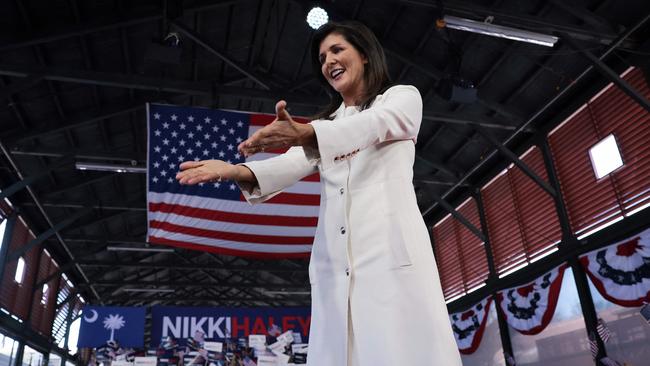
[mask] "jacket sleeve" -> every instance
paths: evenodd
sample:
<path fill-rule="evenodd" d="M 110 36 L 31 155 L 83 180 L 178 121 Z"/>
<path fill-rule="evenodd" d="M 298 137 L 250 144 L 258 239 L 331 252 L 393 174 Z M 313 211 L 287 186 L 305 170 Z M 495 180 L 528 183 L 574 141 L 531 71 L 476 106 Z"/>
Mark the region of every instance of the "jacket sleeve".
<path fill-rule="evenodd" d="M 303 151 L 303 147 L 291 147 L 286 153 L 269 159 L 242 163 L 253 172 L 257 180 L 257 185 L 249 191 L 240 186 L 243 196 L 249 203 L 253 204 L 263 202 L 271 198 L 280 193 L 284 189 L 296 183 L 302 178 L 317 172 L 317 163 L 309 159 Z"/>
<path fill-rule="evenodd" d="M 317 120 L 310 122 L 314 129 L 318 143 L 318 151 L 322 170 L 326 170 L 335 165 L 344 161 L 348 157 L 372 145 L 394 140 L 416 140 L 422 117 L 422 99 L 417 88 L 407 85 L 398 85 L 387 90 L 381 97 L 381 103 L 375 100 L 375 105 L 354 115 L 333 120 Z M 308 157 L 313 156 L 307 152 Z"/>

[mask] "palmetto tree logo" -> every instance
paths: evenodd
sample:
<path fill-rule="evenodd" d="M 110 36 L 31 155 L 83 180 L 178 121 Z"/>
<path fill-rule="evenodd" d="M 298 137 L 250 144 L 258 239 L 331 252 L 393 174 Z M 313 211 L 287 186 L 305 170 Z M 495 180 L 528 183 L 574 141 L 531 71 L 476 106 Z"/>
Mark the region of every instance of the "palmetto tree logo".
<path fill-rule="evenodd" d="M 111 335 L 109 340 L 114 342 L 114 332 L 117 330 L 121 329 L 125 324 L 124 317 L 118 314 L 112 314 L 103 319 L 104 328 L 111 330 Z"/>

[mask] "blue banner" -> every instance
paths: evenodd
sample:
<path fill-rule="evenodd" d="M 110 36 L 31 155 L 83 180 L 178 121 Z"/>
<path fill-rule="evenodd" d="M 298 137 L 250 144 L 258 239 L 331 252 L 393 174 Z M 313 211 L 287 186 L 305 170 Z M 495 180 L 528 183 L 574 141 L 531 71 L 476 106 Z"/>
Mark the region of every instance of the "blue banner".
<path fill-rule="evenodd" d="M 226 339 L 234 339 L 246 337 L 251 334 L 269 334 L 269 332 L 284 332 L 291 330 L 295 333 L 300 333 L 304 343 L 307 343 L 311 318 L 311 312 L 309 307 L 269 308 L 264 307 L 254 308 L 200 307 L 177 307 L 155 306 L 152 310 L 151 346 L 155 347 L 160 340 L 169 337 L 173 338 L 183 345 L 188 338 L 196 337 L 197 332 L 202 333 L 200 339 L 222 341 Z"/>
<path fill-rule="evenodd" d="M 145 307 L 117 307 L 85 306 L 83 310 L 77 347 L 99 347 L 105 345 L 109 341 L 117 342 L 120 346 L 127 347 L 144 347 Z"/>

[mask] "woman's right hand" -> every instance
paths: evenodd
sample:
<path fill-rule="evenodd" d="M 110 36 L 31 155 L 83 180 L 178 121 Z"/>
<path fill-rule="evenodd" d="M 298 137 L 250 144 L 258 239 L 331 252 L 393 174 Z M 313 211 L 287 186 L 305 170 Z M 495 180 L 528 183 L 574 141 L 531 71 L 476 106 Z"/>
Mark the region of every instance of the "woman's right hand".
<path fill-rule="evenodd" d="M 213 182 L 224 180 L 239 180 L 242 166 L 238 166 L 219 160 L 204 160 L 202 161 L 188 161 L 181 164 L 180 167 L 181 171 L 177 173 L 176 178 L 180 184 L 187 184 L 191 185 L 200 183 Z"/>

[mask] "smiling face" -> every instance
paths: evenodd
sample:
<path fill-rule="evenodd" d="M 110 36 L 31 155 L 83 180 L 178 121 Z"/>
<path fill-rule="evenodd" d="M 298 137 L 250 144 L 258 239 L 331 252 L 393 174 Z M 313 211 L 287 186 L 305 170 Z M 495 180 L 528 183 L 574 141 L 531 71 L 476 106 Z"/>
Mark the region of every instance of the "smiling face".
<path fill-rule="evenodd" d="M 321 66 L 321 71 L 324 77 L 331 86 L 341 95 L 346 106 L 354 106 L 359 97 L 363 95 L 366 89 L 364 74 L 367 58 L 362 54 L 350 43 L 341 35 L 337 33 L 331 33 L 320 42 L 319 55 L 319 59 Z"/>

